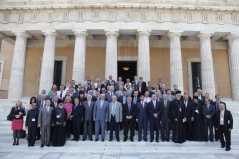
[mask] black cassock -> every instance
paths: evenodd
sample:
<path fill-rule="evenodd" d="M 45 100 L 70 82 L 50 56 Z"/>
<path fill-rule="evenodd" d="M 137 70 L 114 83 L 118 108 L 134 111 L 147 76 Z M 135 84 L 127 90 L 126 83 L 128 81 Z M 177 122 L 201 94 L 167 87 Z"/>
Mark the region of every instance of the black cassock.
<path fill-rule="evenodd" d="M 53 110 L 52 115 L 52 123 L 54 124 L 53 128 L 52 137 L 51 145 L 54 146 L 64 146 L 64 145 L 66 141 L 66 128 L 67 127 L 63 126 L 64 121 L 66 124 L 67 118 L 66 109 L 62 107 L 62 108 L 57 107 Z"/>
<path fill-rule="evenodd" d="M 170 118 L 172 122 L 173 126 L 173 132 L 172 141 L 174 141 L 176 143 L 181 143 L 185 142 L 185 136 L 184 121 L 183 121 L 186 116 L 185 109 L 184 105 L 182 100 L 180 100 L 174 99 L 171 104 L 170 114 Z M 177 118 L 177 121 L 174 120 Z"/>
<path fill-rule="evenodd" d="M 203 106 L 199 101 L 198 104 L 195 104 L 194 102 L 194 108 L 195 110 L 194 115 L 193 130 L 192 128 L 193 134 L 193 140 L 196 141 L 204 141 L 204 130 L 203 117 L 202 108 L 203 110 Z"/>

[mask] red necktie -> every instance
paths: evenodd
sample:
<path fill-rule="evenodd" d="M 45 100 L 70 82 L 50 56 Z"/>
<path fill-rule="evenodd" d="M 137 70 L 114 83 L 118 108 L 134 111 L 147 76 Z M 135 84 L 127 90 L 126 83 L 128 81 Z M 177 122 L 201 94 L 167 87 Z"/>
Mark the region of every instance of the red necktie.
<path fill-rule="evenodd" d="M 62 100 L 62 92 L 61 90 L 60 97 Z"/>

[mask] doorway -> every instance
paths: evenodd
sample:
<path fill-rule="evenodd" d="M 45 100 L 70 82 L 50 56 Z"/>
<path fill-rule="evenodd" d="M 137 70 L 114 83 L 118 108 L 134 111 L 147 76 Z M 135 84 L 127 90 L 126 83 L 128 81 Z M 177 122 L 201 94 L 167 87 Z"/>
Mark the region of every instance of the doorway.
<path fill-rule="evenodd" d="M 133 79 L 134 81 L 134 76 L 137 75 L 137 62 L 135 61 L 118 61 L 118 77 L 122 77 L 122 80 L 125 82 L 128 77 L 132 83 Z"/>
<path fill-rule="evenodd" d="M 196 92 L 197 91 L 196 84 L 196 77 L 199 77 L 199 79 L 201 82 L 201 63 L 199 62 L 193 62 L 191 63 L 192 71 L 192 80 L 193 92 Z M 200 85 L 202 89 L 202 83 L 200 82 Z"/>
<path fill-rule="evenodd" d="M 63 61 L 55 61 L 54 64 L 54 70 L 53 83 L 57 85 L 58 89 L 62 83 L 61 84 L 62 78 L 62 71 Z"/>

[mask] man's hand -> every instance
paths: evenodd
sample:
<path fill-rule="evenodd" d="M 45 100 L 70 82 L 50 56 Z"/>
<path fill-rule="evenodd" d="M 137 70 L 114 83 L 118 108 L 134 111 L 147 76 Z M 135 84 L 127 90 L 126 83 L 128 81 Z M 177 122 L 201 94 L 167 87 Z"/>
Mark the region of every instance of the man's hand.
<path fill-rule="evenodd" d="M 191 117 L 191 121 L 194 121 L 194 117 Z"/>
<path fill-rule="evenodd" d="M 63 127 L 65 127 L 66 123 L 65 121 L 63 124 Z"/>
<path fill-rule="evenodd" d="M 41 124 L 38 124 L 39 129 L 41 126 Z"/>
<path fill-rule="evenodd" d="M 105 119 L 105 123 L 106 122 L 109 120 Z"/>
<path fill-rule="evenodd" d="M 229 129 L 230 132 L 232 129 Z"/>
<path fill-rule="evenodd" d="M 175 121 L 178 121 L 177 117 L 176 119 L 175 117 Z"/>
<path fill-rule="evenodd" d="M 138 119 L 136 119 L 136 122 L 138 122 Z"/>
<path fill-rule="evenodd" d="M 154 116 L 156 119 L 158 116 L 158 114 L 155 113 Z"/>
<path fill-rule="evenodd" d="M 94 121 L 96 121 L 96 118 L 93 118 Z"/>
<path fill-rule="evenodd" d="M 25 129 L 28 129 L 27 125 L 26 127 L 25 125 Z"/>
<path fill-rule="evenodd" d="M 206 115 L 206 118 L 210 119 L 210 115 Z"/>
<path fill-rule="evenodd" d="M 71 121 L 73 117 L 73 116 L 71 114 L 70 119 Z"/>

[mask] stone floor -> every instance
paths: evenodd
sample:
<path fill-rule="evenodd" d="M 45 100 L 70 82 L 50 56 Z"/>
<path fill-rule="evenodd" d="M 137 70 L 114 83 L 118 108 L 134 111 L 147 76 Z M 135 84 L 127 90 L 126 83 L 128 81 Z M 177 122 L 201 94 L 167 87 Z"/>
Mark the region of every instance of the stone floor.
<path fill-rule="evenodd" d="M 36 141 L 35 147 L 27 147 L 27 141 L 21 138 L 19 146 L 12 146 L 12 133 L 10 129 L 12 122 L 0 121 L 0 158 L 7 159 L 11 159 L 15 158 L 20 159 L 22 158 L 27 159 L 65 159 L 117 159 L 161 159 L 199 159 L 203 158 L 212 159 L 234 159 L 239 158 L 239 134 L 234 132 L 232 135 L 232 150 L 228 152 L 221 148 L 219 142 L 186 142 L 182 144 L 176 144 L 172 142 L 164 142 L 160 141 L 159 143 L 154 142 L 152 143 L 142 141 L 138 143 L 136 135 L 135 137 L 135 142 L 129 142 L 131 141 L 123 142 L 122 139 L 123 139 L 122 132 L 120 132 L 121 136 L 121 141 L 119 142 L 114 141 L 109 143 L 108 138 L 105 142 L 97 141 L 99 142 L 91 141 L 81 141 L 77 142 L 73 141 L 68 141 L 64 147 L 48 147 L 40 148 L 40 141 Z"/>

